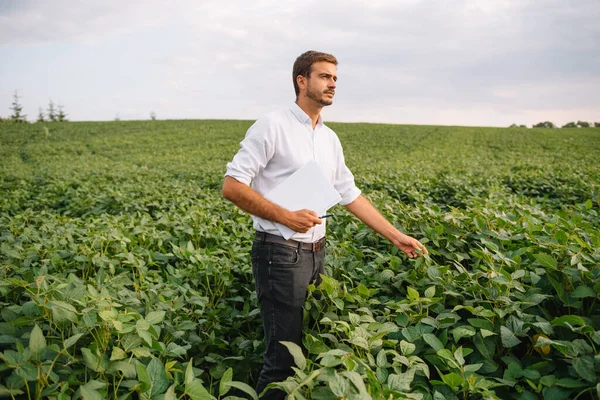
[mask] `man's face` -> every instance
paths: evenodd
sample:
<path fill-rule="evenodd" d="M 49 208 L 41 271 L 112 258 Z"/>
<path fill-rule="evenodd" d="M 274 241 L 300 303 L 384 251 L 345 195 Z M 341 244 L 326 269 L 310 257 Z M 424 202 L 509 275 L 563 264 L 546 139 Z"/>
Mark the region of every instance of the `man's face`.
<path fill-rule="evenodd" d="M 336 86 L 337 76 L 337 68 L 334 64 L 324 61 L 313 63 L 311 70 L 311 72 L 307 80 L 306 95 L 307 97 L 323 106 L 327 106 L 332 104 Z"/>

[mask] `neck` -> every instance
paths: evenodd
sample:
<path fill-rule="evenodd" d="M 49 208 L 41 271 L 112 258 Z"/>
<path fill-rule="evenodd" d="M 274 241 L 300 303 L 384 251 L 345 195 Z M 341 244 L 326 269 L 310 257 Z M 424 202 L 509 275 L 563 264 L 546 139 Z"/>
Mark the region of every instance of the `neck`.
<path fill-rule="evenodd" d="M 306 98 L 300 97 L 296 99 L 296 104 L 311 118 L 312 122 L 312 128 L 314 129 L 318 121 L 320 114 L 321 110 L 323 106 Z"/>

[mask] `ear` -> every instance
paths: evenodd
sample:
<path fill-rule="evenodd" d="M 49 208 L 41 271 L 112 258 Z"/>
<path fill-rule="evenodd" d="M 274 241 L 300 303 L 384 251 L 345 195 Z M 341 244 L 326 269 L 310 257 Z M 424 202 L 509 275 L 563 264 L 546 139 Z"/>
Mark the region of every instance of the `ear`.
<path fill-rule="evenodd" d="M 307 78 L 301 75 L 299 75 L 296 77 L 296 81 L 300 91 L 305 90 L 307 85 Z"/>

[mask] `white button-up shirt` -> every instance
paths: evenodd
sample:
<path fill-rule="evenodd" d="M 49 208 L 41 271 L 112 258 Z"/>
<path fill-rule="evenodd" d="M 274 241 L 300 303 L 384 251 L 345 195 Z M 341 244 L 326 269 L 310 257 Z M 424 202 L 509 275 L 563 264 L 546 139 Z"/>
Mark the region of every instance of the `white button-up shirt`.
<path fill-rule="evenodd" d="M 342 199 L 340 204 L 345 205 L 354 201 L 362 193 L 355 184 L 353 175 L 346 165 L 341 144 L 335 132 L 323 124 L 321 116 L 313 131 L 311 118 L 294 102 L 290 108 L 270 113 L 259 119 L 249 128 L 238 152 L 227 166 L 226 176 L 230 176 L 237 180 L 250 186 L 261 195 L 265 195 L 306 163 L 313 160 L 320 166 L 325 176 L 338 192 Z M 312 228 L 307 233 L 295 233 L 291 239 L 311 243 L 325 236 L 326 218 L 323 223 Z M 252 216 L 256 230 L 282 236 L 277 229 L 266 229 L 261 226 L 256 217 Z"/>

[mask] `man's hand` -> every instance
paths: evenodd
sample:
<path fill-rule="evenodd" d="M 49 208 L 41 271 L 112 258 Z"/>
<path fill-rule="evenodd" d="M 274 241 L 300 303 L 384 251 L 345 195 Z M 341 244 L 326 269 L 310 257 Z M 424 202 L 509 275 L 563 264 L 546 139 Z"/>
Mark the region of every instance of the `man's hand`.
<path fill-rule="evenodd" d="M 408 255 L 408 257 L 413 258 L 417 257 L 421 254 L 428 254 L 426 247 L 417 240 L 411 237 L 401 233 L 392 241 L 394 245 Z"/>
<path fill-rule="evenodd" d="M 288 212 L 286 213 L 284 225 L 296 232 L 305 233 L 316 225 L 322 223 L 322 220 L 318 218 L 317 213 L 311 210 L 304 209 L 293 212 Z"/>

